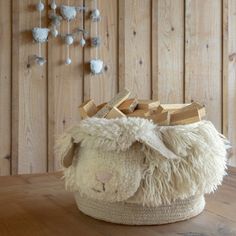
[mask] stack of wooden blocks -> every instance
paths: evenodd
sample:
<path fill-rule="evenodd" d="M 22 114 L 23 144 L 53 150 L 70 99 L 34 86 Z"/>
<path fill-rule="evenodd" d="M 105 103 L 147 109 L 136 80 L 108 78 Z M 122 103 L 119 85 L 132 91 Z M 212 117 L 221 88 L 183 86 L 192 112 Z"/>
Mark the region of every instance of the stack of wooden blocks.
<path fill-rule="evenodd" d="M 136 98 L 129 98 L 131 92 L 125 89 L 117 94 L 113 99 L 106 103 L 101 104 L 97 106 L 96 105 L 93 100 L 89 100 L 80 105 L 79 109 L 82 120 L 89 117 L 93 117 L 111 119 L 125 117 L 139 117 L 152 120 L 155 123 L 159 125 L 179 125 L 188 124 L 200 121 L 204 117 L 206 116 L 206 112 L 204 106 L 196 102 L 189 104 L 160 104 L 160 102 L 155 100 L 140 100 Z"/>

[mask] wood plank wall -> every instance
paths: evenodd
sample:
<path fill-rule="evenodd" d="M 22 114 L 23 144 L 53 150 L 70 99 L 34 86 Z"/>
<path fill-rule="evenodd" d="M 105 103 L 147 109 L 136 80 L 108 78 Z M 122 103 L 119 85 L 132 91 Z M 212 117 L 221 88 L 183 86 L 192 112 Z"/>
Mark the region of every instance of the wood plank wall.
<path fill-rule="evenodd" d="M 102 21 L 98 24 L 90 21 L 88 12 L 80 16 L 72 23 L 72 27 L 85 25 L 91 36 L 95 36 L 97 31 L 102 38 L 102 45 L 98 49 L 87 46 L 83 50 L 75 43 L 70 49 L 70 55 L 73 63 L 69 66 L 63 64 L 66 54 L 65 45 L 58 39 L 50 39 L 48 44 L 43 45 L 42 54 L 47 56 L 48 63 L 43 68 L 29 64 L 29 56 L 38 52 L 38 46 L 32 40 L 30 29 L 38 25 L 39 14 L 33 9 L 38 0 L 0 0 L 0 136 L 0 175 L 53 171 L 59 168 L 59 163 L 53 152 L 55 137 L 80 119 L 77 107 L 83 101 L 92 97 L 98 104 L 110 99 L 116 92 L 125 87 L 131 89 L 134 94 L 141 98 L 152 98 L 159 99 L 164 103 L 175 103 L 188 102 L 198 100 L 207 106 L 208 118 L 214 123 L 218 130 L 223 132 L 232 142 L 234 155 L 236 151 L 236 10 L 236 0 L 96 0 L 68 0 L 72 4 L 84 4 L 92 9 L 97 5 L 101 11 Z M 89 71 L 89 60 L 98 57 L 104 60 L 105 66 L 104 74 L 97 76 L 91 75 Z M 43 14 L 42 24 L 46 26 L 48 22 L 47 15 L 50 9 L 47 7 Z M 63 22 L 60 29 L 62 33 L 66 32 L 67 22 Z M 232 165 L 236 165 L 236 155 L 228 162 Z M 67 0 L 57 0 L 58 4 L 67 3 Z M 50 0 L 43 1 L 47 6 Z"/>
<path fill-rule="evenodd" d="M 10 166 L 11 144 L 11 1 L 5 1 L 1 0 L 0 3 L 0 175 L 6 175 L 10 173 Z"/>

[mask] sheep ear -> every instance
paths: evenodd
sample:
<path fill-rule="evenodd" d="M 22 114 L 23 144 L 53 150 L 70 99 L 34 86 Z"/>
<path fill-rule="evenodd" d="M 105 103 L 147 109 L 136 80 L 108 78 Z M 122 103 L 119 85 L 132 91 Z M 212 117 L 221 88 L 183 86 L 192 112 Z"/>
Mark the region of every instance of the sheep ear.
<path fill-rule="evenodd" d="M 163 156 L 164 157 L 168 159 L 178 159 L 179 157 L 173 152 L 167 148 L 161 139 L 158 135 L 158 134 L 154 135 L 150 135 L 147 137 L 142 137 L 140 141 L 142 143 L 143 143 L 150 148 L 155 152 L 157 152 Z"/>
<path fill-rule="evenodd" d="M 60 161 L 62 166 L 67 168 L 72 165 L 74 155 L 75 155 L 79 147 L 79 143 L 75 143 L 74 139 L 70 133 L 71 132 L 65 132 L 65 133 L 58 137 L 57 142 L 56 140 L 55 151 L 56 157 L 61 160 Z"/>
<path fill-rule="evenodd" d="M 71 166 L 73 161 L 73 159 L 78 150 L 79 146 L 79 145 L 80 144 L 76 143 L 73 142 L 71 146 L 67 151 L 64 156 L 63 158 L 62 156 L 62 165 L 67 168 Z"/>

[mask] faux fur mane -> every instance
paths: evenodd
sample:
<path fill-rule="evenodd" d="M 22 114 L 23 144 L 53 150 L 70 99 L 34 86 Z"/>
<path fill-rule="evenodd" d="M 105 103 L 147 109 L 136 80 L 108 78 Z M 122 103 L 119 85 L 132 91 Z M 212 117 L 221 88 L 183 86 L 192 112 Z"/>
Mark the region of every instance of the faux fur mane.
<path fill-rule="evenodd" d="M 137 141 L 143 143 L 143 147 L 139 149 L 145 154 L 146 165 L 140 187 L 134 196 L 127 200 L 127 202 L 141 203 L 150 206 L 157 206 L 161 204 L 168 204 L 177 199 L 184 199 L 193 195 L 208 193 L 214 191 L 221 182 L 225 174 L 226 164 L 226 152 L 223 142 L 214 126 L 208 121 L 203 121 L 189 125 L 171 126 L 165 126 L 159 127 L 146 119 L 136 118 L 124 118 L 111 120 L 94 118 L 84 119 L 79 125 L 73 127 L 59 138 L 56 146 L 57 156 L 63 158 L 68 149 L 71 147 L 71 140 L 86 148 L 98 148 L 105 151 L 124 152 L 130 148 Z M 66 186 L 76 192 L 75 166 L 73 165 L 64 170 L 65 176 Z M 172 158 L 156 151 L 162 145 L 173 154 Z M 150 139 L 157 148 L 152 148 L 153 145 L 150 146 Z"/>

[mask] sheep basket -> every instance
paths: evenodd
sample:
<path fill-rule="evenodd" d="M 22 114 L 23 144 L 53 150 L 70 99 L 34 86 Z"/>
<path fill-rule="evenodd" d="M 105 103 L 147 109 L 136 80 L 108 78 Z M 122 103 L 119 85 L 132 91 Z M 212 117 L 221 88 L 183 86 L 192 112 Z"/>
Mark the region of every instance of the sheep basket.
<path fill-rule="evenodd" d="M 222 181 L 226 167 L 226 152 L 224 144 L 219 134 L 211 122 L 204 120 L 186 125 L 160 126 L 147 119 L 132 117 L 128 117 L 113 119 L 108 119 L 92 117 L 83 120 L 77 125 L 69 129 L 58 139 L 56 147 L 57 156 L 61 158 L 64 168 L 64 177 L 66 189 L 73 192 L 79 209 L 83 213 L 97 219 L 115 223 L 133 225 L 151 225 L 171 223 L 188 219 L 201 213 L 205 205 L 204 194 L 213 192 Z"/>

